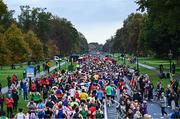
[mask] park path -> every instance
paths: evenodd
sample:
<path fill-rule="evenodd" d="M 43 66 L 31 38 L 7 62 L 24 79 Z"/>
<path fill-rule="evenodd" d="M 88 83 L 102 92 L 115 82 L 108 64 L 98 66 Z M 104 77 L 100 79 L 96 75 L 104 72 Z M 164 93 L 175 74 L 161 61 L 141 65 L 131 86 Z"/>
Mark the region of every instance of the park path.
<path fill-rule="evenodd" d="M 156 68 L 145 64 L 139 63 L 138 63 L 140 66 L 146 68 L 150 70 L 156 70 Z"/>
<path fill-rule="evenodd" d="M 43 71 L 37 74 L 36 75 L 36 76 L 31 79 L 33 79 L 38 78 L 48 73 L 45 71 Z M 4 94 L 8 92 L 8 86 L 4 87 L 3 87 L 1 91 L 2 91 L 3 95 Z M 60 66 L 58 65 L 60 64 L 57 65 L 56 65 L 50 68 L 49 70 L 52 71 Z M 61 65 L 61 66 L 65 64 L 67 62 L 62 62 L 60 65 Z M 19 86 L 20 82 L 20 80 L 18 83 Z"/>

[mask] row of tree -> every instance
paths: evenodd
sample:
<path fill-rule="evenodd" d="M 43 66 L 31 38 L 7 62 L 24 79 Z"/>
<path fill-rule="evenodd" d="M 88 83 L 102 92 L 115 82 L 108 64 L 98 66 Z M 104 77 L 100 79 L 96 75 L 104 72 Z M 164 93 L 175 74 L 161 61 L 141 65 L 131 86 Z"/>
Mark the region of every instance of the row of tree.
<path fill-rule="evenodd" d="M 123 52 L 131 54 L 137 54 L 143 55 L 152 54 L 157 56 L 158 57 L 166 57 L 170 49 L 173 53 L 173 56 L 177 58 L 178 58 L 180 49 L 180 33 L 180 1 L 178 0 L 136 0 L 136 2 L 139 6 L 138 10 L 145 13 L 141 14 L 142 13 L 134 13 L 130 14 L 126 20 L 124 20 L 124 22 L 123 27 L 117 30 L 115 36 L 113 36 L 109 39 L 107 41 L 103 47 L 104 51 L 118 52 Z"/>
<path fill-rule="evenodd" d="M 57 55 L 66 56 L 72 53 L 83 53 L 88 51 L 88 44 L 86 39 L 82 33 L 78 32 L 76 28 L 72 24 L 71 22 L 64 18 L 61 18 L 57 16 L 52 15 L 50 12 L 46 12 L 46 9 L 36 8 L 31 8 L 28 6 L 20 6 L 21 12 L 17 19 L 13 18 L 14 10 L 8 10 L 7 6 L 0 0 L 0 65 L 18 63 L 29 60 L 34 61 L 38 61 Z"/>

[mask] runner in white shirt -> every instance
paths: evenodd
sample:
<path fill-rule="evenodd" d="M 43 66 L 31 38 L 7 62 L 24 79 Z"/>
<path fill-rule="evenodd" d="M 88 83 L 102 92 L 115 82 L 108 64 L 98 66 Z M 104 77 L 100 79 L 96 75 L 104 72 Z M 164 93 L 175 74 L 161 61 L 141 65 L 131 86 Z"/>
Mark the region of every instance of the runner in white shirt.
<path fill-rule="evenodd" d="M 25 115 L 22 111 L 24 110 L 21 108 L 19 109 L 19 113 L 16 114 L 15 118 L 18 119 L 25 119 Z"/>
<path fill-rule="evenodd" d="M 71 97 L 74 97 L 76 92 L 77 91 L 73 88 L 72 87 L 69 91 Z"/>

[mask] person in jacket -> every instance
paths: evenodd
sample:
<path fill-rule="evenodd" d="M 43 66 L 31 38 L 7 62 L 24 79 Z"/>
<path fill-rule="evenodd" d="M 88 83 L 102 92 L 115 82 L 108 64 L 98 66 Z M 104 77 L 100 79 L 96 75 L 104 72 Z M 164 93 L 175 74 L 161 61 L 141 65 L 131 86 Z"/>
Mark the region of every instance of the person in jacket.
<path fill-rule="evenodd" d="M 12 117 L 13 113 L 13 105 L 14 101 L 12 97 L 11 97 L 9 94 L 5 100 L 5 102 L 7 109 L 7 115 L 8 119 L 10 117 Z"/>
<path fill-rule="evenodd" d="M 16 90 L 12 92 L 12 97 L 14 101 L 13 106 L 13 110 L 16 111 L 17 111 L 18 104 L 19 96 L 17 91 Z"/>
<path fill-rule="evenodd" d="M 23 92 L 24 100 L 28 100 L 28 96 L 27 98 L 28 94 L 28 89 L 26 80 L 23 84 Z"/>
<path fill-rule="evenodd" d="M 0 100 L 1 112 L 3 109 L 4 97 L 1 91 L 0 94 Z"/>
<path fill-rule="evenodd" d="M 167 117 L 167 112 L 165 110 L 166 105 L 164 93 L 162 93 L 162 96 L 160 98 L 160 104 L 162 116 L 163 116 L 163 118 L 165 113 Z"/>

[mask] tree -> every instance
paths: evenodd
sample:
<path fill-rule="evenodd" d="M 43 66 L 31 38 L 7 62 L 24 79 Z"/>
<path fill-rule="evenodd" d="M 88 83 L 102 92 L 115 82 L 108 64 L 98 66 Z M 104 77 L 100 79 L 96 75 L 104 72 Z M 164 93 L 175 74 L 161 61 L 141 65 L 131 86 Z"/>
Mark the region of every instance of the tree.
<path fill-rule="evenodd" d="M 20 22 L 18 22 L 21 28 L 24 32 L 28 32 L 26 31 L 31 30 L 30 27 L 31 29 L 31 25 L 36 25 L 36 23 L 32 24 L 31 19 L 32 21 L 31 16 L 31 12 L 30 14 L 31 11 L 30 6 L 20 6 L 21 13 L 18 17 L 18 21 Z"/>
<path fill-rule="evenodd" d="M 12 23 L 16 23 L 16 21 L 13 17 L 13 15 L 15 11 L 13 10 L 9 10 L 11 11 L 6 11 L 2 16 L 0 22 L 0 23 L 4 28 L 5 30 L 6 28 L 7 30 L 8 26 L 9 28 Z"/>
<path fill-rule="evenodd" d="M 49 33 L 49 38 L 54 41 L 56 41 L 57 45 L 57 46 L 59 49 L 61 55 L 68 55 L 72 53 L 76 53 L 80 52 L 80 38 L 81 40 L 79 33 L 73 26 L 70 21 L 67 20 L 67 19 L 56 17 L 58 16 L 54 16 L 52 20 L 50 22 L 51 26 L 50 35 Z"/>
<path fill-rule="evenodd" d="M 110 39 L 106 40 L 106 42 L 103 46 L 103 51 L 106 52 L 112 52 L 114 40 L 113 35 Z"/>
<path fill-rule="evenodd" d="M 49 39 L 47 44 L 48 50 L 48 57 L 52 57 L 56 55 L 61 55 L 60 52 L 59 47 L 58 49 L 56 41 L 50 40 Z"/>
<path fill-rule="evenodd" d="M 42 60 L 44 58 L 43 49 L 43 43 L 41 43 L 41 42 L 33 31 L 28 31 L 27 34 L 24 35 L 24 38 L 25 40 L 28 44 L 30 49 L 31 59 L 31 60 L 36 62 Z"/>
<path fill-rule="evenodd" d="M 0 66 L 5 65 L 9 63 L 8 60 L 9 62 L 8 58 L 9 60 L 9 52 L 6 46 L 4 38 L 4 34 L 0 33 Z"/>
<path fill-rule="evenodd" d="M 19 63 L 22 62 L 26 61 L 29 53 L 29 47 L 27 43 L 25 41 L 23 37 L 23 35 L 21 31 L 22 30 L 18 28 L 16 24 L 12 24 L 7 30 L 4 34 L 5 38 L 5 42 L 6 46 L 9 51 L 9 53 L 10 59 L 6 59 L 9 60 L 11 64 Z"/>
<path fill-rule="evenodd" d="M 138 13 L 133 13 L 129 15 L 127 19 L 125 19 L 123 23 L 123 27 L 117 30 L 115 36 L 112 37 L 105 43 L 104 50 L 108 50 L 114 53 L 115 52 L 119 52 L 133 54 L 138 50 L 138 43 L 139 35 L 141 30 L 143 18 L 144 16 L 142 14 Z"/>
<path fill-rule="evenodd" d="M 161 57 L 167 57 L 167 54 L 171 48 L 175 57 L 178 57 L 179 53 L 177 52 L 180 45 L 180 34 L 179 36 L 180 28 L 180 1 L 178 0 L 138 0 L 136 1 L 139 6 L 139 10 L 143 11 L 142 12 L 146 10 L 147 12 L 147 18 L 144 24 L 143 30 L 140 37 L 147 46 L 152 49 L 152 51 L 156 53 L 156 56 Z"/>
<path fill-rule="evenodd" d="M 38 38 L 40 39 L 43 44 L 43 48 L 44 54 L 46 57 L 51 56 L 60 52 L 61 55 L 68 55 L 71 53 L 78 53 L 84 50 L 85 47 L 82 46 L 86 46 L 86 49 L 88 49 L 87 44 L 87 40 L 81 35 L 79 33 L 75 27 L 73 26 L 71 22 L 64 18 L 56 17 L 58 16 L 53 16 L 50 12 L 46 12 L 46 8 L 43 9 L 39 8 L 32 8 L 32 9 L 28 6 L 21 6 L 20 9 L 21 9 L 21 13 L 18 18 L 19 20 L 19 25 L 23 30 L 25 32 L 31 30 L 35 33 L 36 33 Z M 55 49 L 58 51 L 53 51 L 53 49 Z"/>
<path fill-rule="evenodd" d="M 2 16 L 2 15 L 7 12 L 7 7 L 2 0 L 0 0 L 0 20 Z"/>
<path fill-rule="evenodd" d="M 80 53 L 87 53 L 88 51 L 88 44 L 87 40 L 83 34 L 79 32 L 79 41 Z"/>

